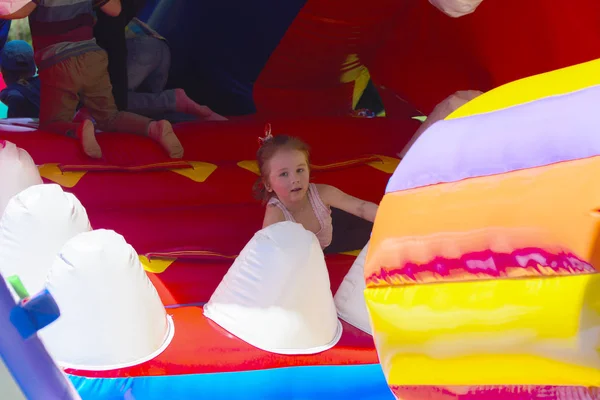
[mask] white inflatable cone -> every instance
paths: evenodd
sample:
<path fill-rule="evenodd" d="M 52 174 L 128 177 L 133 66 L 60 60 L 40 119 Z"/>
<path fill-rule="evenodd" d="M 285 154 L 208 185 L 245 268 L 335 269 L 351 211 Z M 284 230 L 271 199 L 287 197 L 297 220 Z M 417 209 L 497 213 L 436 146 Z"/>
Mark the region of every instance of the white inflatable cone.
<path fill-rule="evenodd" d="M 364 266 L 368 249 L 368 242 L 354 262 L 349 271 L 344 278 L 334 297 L 334 301 L 340 318 L 351 325 L 367 333 L 372 334 L 369 317 L 364 296 L 364 292 L 366 288 L 364 276 Z"/>
<path fill-rule="evenodd" d="M 109 230 L 97 230 L 79 234 L 65 244 L 51 268 L 46 285 L 60 308 L 61 317 L 39 333 L 50 353 L 61 367 L 85 370 L 108 370 L 140 364 L 157 356 L 169 345 L 174 333 L 172 321 L 167 315 L 155 288 L 149 280 L 135 251 L 121 235 Z"/>
<path fill-rule="evenodd" d="M 42 290 L 49 270 L 56 256 L 64 244 L 70 239 L 80 233 L 91 229 L 86 211 L 79 201 L 74 195 L 64 192 L 60 186 L 55 184 L 43 184 L 31 186 L 12 197 L 8 203 L 4 214 L 0 220 L 0 273 L 7 278 L 13 275 L 18 275 L 26 288 L 32 295 Z"/>
<path fill-rule="evenodd" d="M 337 317 L 324 256 L 316 236 L 297 223 L 281 222 L 257 232 L 243 250 L 230 268 L 204 308 L 204 314 L 219 325 L 242 340 L 262 350 L 282 354 L 311 354 L 324 351 L 334 346 L 341 336 L 342 328 Z"/>
<path fill-rule="evenodd" d="M 23 190 L 34 185 L 42 184 L 43 182 L 38 170 L 31 156 L 23 149 L 17 147 L 14 143 L 6 141 L 0 140 L 0 217 L 2 216 L 7 204 L 12 197 Z"/>
<path fill-rule="evenodd" d="M 441 11 L 447 15 L 451 17 L 456 18 L 467 15 L 473 13 L 482 2 L 484 0 L 429 0 L 429 2 Z"/>

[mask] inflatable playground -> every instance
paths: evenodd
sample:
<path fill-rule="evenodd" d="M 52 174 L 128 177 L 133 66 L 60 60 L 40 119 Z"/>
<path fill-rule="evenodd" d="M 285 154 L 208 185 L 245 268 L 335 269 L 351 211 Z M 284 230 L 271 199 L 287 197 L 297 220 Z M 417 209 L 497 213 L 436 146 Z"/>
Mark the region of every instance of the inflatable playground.
<path fill-rule="evenodd" d="M 332 399 L 336 398 L 422 400 L 600 400 L 600 253 L 598 249 L 600 189 L 595 180 L 600 168 L 600 53 L 590 41 L 600 39 L 600 6 L 591 0 L 555 7 L 544 1 L 384 1 L 375 8 L 362 3 L 321 1 L 238 3 L 235 10 L 208 1 L 150 1 L 142 16 L 173 44 L 172 82 L 229 119 L 217 122 L 184 122 L 173 125 L 186 151 L 183 160 L 172 160 L 148 138 L 118 133 L 98 133 L 105 158 L 96 161 L 85 156 L 75 140 L 39 130 L 35 120 L 0 120 L 0 399 Z M 298 136 L 311 145 L 311 179 L 380 205 L 373 226 L 337 215 L 339 224 L 330 247 L 322 250 L 315 235 L 294 222 L 280 222 L 261 230 L 265 207 L 251 196 L 258 174 L 255 154 L 265 130 Z M 375 88 L 385 109 L 364 112 L 365 93 Z M 421 126 L 444 108 L 443 118 L 427 127 L 402 157 L 398 155 Z M 484 93 L 456 106 L 449 95 L 461 90 L 478 90 Z M 200 52 L 190 51 L 190 38 L 212 37 Z"/>

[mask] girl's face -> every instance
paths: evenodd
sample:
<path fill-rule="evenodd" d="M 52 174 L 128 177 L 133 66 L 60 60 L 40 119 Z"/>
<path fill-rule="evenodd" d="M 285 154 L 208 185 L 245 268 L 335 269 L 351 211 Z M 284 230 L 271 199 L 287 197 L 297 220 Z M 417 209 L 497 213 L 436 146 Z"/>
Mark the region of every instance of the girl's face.
<path fill-rule="evenodd" d="M 306 157 L 304 152 L 292 149 L 279 149 L 268 162 L 268 168 L 269 172 L 268 179 L 265 183 L 268 190 L 274 192 L 280 200 L 285 204 L 291 204 L 303 200 L 306 195 L 309 184 L 309 168 Z"/>

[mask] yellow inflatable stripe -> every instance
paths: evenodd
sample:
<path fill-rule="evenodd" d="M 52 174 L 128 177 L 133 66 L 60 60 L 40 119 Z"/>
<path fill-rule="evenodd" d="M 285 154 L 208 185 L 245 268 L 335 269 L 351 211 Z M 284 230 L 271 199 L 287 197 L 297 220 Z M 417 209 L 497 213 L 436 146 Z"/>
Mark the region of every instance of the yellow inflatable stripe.
<path fill-rule="evenodd" d="M 377 157 L 381 160 L 379 161 L 368 162 L 368 165 L 376 169 L 388 174 L 393 174 L 400 162 L 400 159 L 396 158 L 378 155 Z"/>
<path fill-rule="evenodd" d="M 44 164 L 39 166 L 38 169 L 41 177 L 49 180 L 64 187 L 69 188 L 73 188 L 81 179 L 87 172 L 82 171 L 72 172 L 64 172 L 59 168 L 59 164 L 51 164 Z"/>
<path fill-rule="evenodd" d="M 362 250 L 363 249 L 360 249 L 356 250 L 350 251 L 339 253 L 340 254 L 351 256 L 358 257 L 358 256 Z"/>
<path fill-rule="evenodd" d="M 600 386 L 600 356 L 598 345 L 600 328 L 600 273 L 555 278 L 517 279 L 495 280 L 367 289 L 364 294 L 374 330 L 377 334 L 378 353 L 390 385 L 557 385 Z"/>
<path fill-rule="evenodd" d="M 347 55 L 340 68 L 341 75 L 340 76 L 340 83 L 349 83 L 354 82 L 361 77 L 361 75 L 366 68 L 361 62 L 358 54 L 352 53 Z"/>
<path fill-rule="evenodd" d="M 210 163 L 194 161 L 190 161 L 189 164 L 191 164 L 192 168 L 182 169 L 173 169 L 172 172 L 181 175 L 190 179 L 195 182 L 200 183 L 205 182 L 212 173 L 217 169 L 217 165 Z"/>
<path fill-rule="evenodd" d="M 181 257 L 188 256 L 196 256 L 201 257 L 203 256 L 236 259 L 237 255 L 224 255 L 216 252 L 197 250 L 192 250 L 188 251 L 183 251 L 160 253 L 155 253 L 151 254 L 151 257 L 140 255 L 139 258 L 142 265 L 146 271 L 158 274 L 163 272 Z"/>
<path fill-rule="evenodd" d="M 367 68 L 363 66 L 360 71 L 359 75 L 356 79 L 354 83 L 353 95 L 352 104 L 352 108 L 355 109 L 367 86 L 370 79 L 370 74 Z"/>
<path fill-rule="evenodd" d="M 145 256 L 139 255 L 140 262 L 145 270 L 152 273 L 159 274 L 163 272 L 177 260 L 175 258 L 169 259 L 158 259 L 150 260 Z"/>
<path fill-rule="evenodd" d="M 258 176 L 260 176 L 260 173 L 257 162 L 254 160 L 245 160 L 237 163 L 237 165 L 241 168 L 245 169 L 257 175 Z"/>
<path fill-rule="evenodd" d="M 534 101 L 546 97 L 573 92 L 600 84 L 600 59 L 591 61 L 514 81 L 489 91 L 467 103 L 450 114 L 446 119 L 452 119 L 490 112 Z"/>
<path fill-rule="evenodd" d="M 163 256 L 150 259 L 143 255 L 139 255 L 140 262 L 145 270 L 152 273 L 159 274 L 167 270 L 173 263 L 177 261 L 177 256 L 194 255 L 202 255 L 234 259 L 239 255 L 223 255 L 218 253 L 207 251 L 183 251 L 181 252 L 170 253 L 174 256 L 168 256 L 169 253 L 165 253 L 163 258 Z M 339 253 L 340 254 L 357 257 L 360 253 L 361 249 L 352 251 Z"/>
<path fill-rule="evenodd" d="M 66 188 L 72 188 L 77 185 L 84 175 L 89 172 L 96 172 L 111 171 L 109 166 L 78 166 L 82 170 L 64 171 L 61 169 L 60 164 L 54 163 L 40 165 L 38 168 L 41 176 Z M 184 168 L 175 167 L 169 169 L 169 163 L 161 164 L 152 164 L 133 167 L 124 167 L 123 172 L 131 171 L 136 172 L 144 171 L 146 169 L 150 170 L 164 166 L 166 169 L 183 176 L 195 182 L 200 183 L 205 182 L 212 173 L 217 169 L 217 165 L 210 163 L 193 161 L 183 163 L 187 166 Z M 114 167 L 115 171 L 119 167 Z"/>

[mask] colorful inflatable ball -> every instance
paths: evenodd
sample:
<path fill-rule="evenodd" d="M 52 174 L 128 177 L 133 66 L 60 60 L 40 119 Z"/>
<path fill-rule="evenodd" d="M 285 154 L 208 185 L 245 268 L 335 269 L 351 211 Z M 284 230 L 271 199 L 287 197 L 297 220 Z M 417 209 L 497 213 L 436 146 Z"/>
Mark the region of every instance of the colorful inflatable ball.
<path fill-rule="evenodd" d="M 592 87 L 491 112 L 435 123 L 412 147 L 391 178 L 377 216 L 365 266 L 366 300 L 380 361 L 391 389 L 399 399 L 535 399 L 598 398 L 600 383 L 600 275 L 597 270 L 600 260 L 598 247 L 600 188 L 594 181 L 600 170 L 600 117 L 593 107 L 600 99 L 600 88 Z"/>

